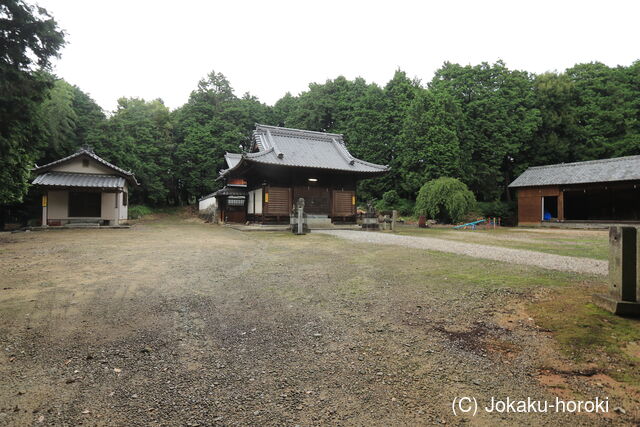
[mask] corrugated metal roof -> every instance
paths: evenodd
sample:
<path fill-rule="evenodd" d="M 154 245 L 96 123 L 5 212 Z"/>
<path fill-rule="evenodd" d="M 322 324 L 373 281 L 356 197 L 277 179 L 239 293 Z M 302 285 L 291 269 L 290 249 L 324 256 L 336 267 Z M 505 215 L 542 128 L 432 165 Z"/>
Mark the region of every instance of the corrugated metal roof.
<path fill-rule="evenodd" d="M 123 177 L 111 175 L 97 174 L 69 173 L 63 172 L 45 172 L 34 179 L 31 184 L 45 186 L 68 187 L 99 188 L 105 188 L 120 189 L 124 187 L 125 181 Z"/>
<path fill-rule="evenodd" d="M 558 164 L 533 167 L 528 169 L 508 186 L 511 188 L 539 186 L 595 183 L 621 181 L 640 180 L 640 155 L 581 162 Z"/>
<path fill-rule="evenodd" d="M 110 168 L 126 177 L 132 184 L 139 185 L 133 173 L 120 168 L 108 162 L 97 155 L 90 148 L 82 148 L 71 155 L 47 164 L 41 166 L 37 166 L 32 170 L 37 173 L 45 172 L 55 166 L 69 161 L 80 156 L 87 156 L 93 159 L 99 163 L 109 168 Z"/>
<path fill-rule="evenodd" d="M 342 135 L 262 125 L 257 124 L 253 134 L 255 145 L 259 151 L 254 153 L 235 154 L 239 160 L 236 164 L 221 172 L 224 175 L 243 161 L 257 163 L 286 166 L 325 169 L 363 173 L 382 173 L 389 170 L 388 166 L 375 164 L 358 159 L 352 156 L 347 149 Z"/>

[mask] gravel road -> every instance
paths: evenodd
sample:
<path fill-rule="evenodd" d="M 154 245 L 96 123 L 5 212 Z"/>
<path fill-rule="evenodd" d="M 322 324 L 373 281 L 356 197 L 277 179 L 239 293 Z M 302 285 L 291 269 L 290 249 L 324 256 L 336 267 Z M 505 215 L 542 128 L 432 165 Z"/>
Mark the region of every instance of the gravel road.
<path fill-rule="evenodd" d="M 541 268 L 597 275 L 606 275 L 608 271 L 608 261 L 550 254 L 534 251 L 493 246 L 426 237 L 403 236 L 376 232 L 366 232 L 347 230 L 314 230 L 314 233 L 321 233 L 363 243 L 395 245 L 418 249 L 422 249 L 453 253 L 474 257 L 525 265 L 537 266 Z"/>

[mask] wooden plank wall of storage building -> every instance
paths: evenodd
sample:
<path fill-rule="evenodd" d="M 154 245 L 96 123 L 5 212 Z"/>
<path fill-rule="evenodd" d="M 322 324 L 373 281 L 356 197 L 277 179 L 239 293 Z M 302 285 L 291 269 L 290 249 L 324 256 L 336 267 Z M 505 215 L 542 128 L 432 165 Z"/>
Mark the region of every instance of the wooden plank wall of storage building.
<path fill-rule="evenodd" d="M 542 196 L 558 196 L 558 210 L 559 216 L 562 216 L 563 210 L 563 202 L 561 193 L 558 186 L 551 186 L 547 187 L 538 187 L 518 189 L 517 197 L 518 201 L 518 225 L 536 225 L 542 223 Z"/>

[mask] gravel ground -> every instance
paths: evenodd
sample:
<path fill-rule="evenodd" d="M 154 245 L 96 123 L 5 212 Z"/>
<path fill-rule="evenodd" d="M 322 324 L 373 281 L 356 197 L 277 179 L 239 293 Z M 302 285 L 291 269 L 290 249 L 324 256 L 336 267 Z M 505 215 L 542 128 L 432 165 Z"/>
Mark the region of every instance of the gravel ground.
<path fill-rule="evenodd" d="M 403 246 L 411 248 L 431 250 L 459 254 L 468 256 L 524 265 L 536 266 L 547 269 L 597 275 L 608 275 L 608 262 L 599 260 L 550 254 L 535 251 L 507 248 L 427 237 L 402 236 L 384 233 L 341 230 L 315 230 L 312 232 L 326 234 L 358 242 L 375 244 Z"/>
<path fill-rule="evenodd" d="M 72 230 L 0 235 L 0 393 L 0 425 L 183 426 L 233 425 L 313 426 L 320 425 L 379 426 L 448 424 L 497 425 L 631 425 L 639 420 L 637 396 L 615 392 L 620 385 L 608 377 L 586 376 L 555 349 L 552 335 L 537 327 L 523 307 L 549 293 L 547 282 L 593 290 L 601 282 L 588 283 L 574 274 L 468 258 L 460 259 L 438 252 L 411 251 L 383 245 L 357 245 L 317 233 L 297 237 L 289 233 L 242 232 L 187 220 L 159 220 L 137 224 L 129 230 Z M 454 397 L 473 396 L 486 406 L 492 396 L 552 401 L 556 398 L 611 396 L 611 407 L 622 406 L 627 412 L 601 415 L 480 413 L 475 417 L 454 415 L 450 409 Z"/>

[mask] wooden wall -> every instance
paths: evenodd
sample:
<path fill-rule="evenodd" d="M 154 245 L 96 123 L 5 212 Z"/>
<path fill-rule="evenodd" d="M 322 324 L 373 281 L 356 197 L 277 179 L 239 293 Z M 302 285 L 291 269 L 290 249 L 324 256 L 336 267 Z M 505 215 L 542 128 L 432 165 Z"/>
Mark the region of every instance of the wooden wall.
<path fill-rule="evenodd" d="M 563 220 L 563 214 L 564 210 L 563 201 L 563 194 L 558 186 L 548 186 L 544 187 L 540 187 L 522 188 L 517 190 L 518 208 L 518 225 L 539 225 L 542 221 L 542 197 L 547 196 L 558 196 L 558 219 Z"/>
<path fill-rule="evenodd" d="M 333 190 L 333 197 L 332 216 L 352 216 L 356 214 L 355 197 L 355 191 L 347 191 Z"/>
<path fill-rule="evenodd" d="M 265 199 L 263 211 L 263 215 L 289 216 L 292 208 L 292 195 L 291 188 L 285 187 L 280 187 L 268 186 L 265 190 Z"/>

